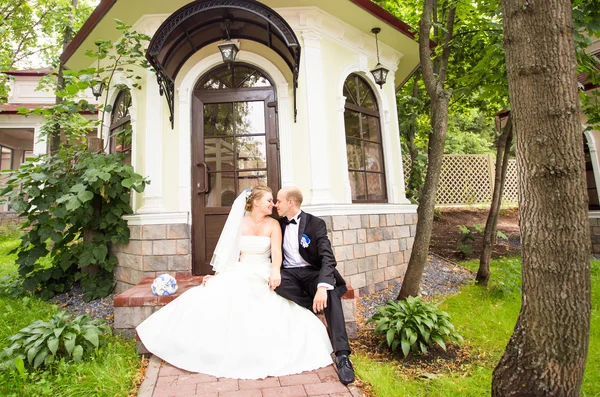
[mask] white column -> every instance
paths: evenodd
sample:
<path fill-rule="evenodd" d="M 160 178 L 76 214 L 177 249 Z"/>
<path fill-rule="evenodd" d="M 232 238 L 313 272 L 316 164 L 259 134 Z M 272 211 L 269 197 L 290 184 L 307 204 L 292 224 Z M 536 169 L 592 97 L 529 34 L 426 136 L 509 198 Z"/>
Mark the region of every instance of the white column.
<path fill-rule="evenodd" d="M 45 154 L 47 150 L 47 141 L 45 136 L 40 136 L 41 130 L 41 125 L 37 125 L 34 129 L 34 134 L 33 151 L 34 155 L 36 155 Z"/>
<path fill-rule="evenodd" d="M 293 185 L 293 179 L 291 163 L 292 155 L 291 132 L 292 114 L 293 110 L 290 109 L 289 92 L 288 94 L 289 87 L 287 83 L 286 84 L 277 84 L 278 106 L 278 128 L 280 144 L 280 167 L 282 187 L 290 186 Z"/>
<path fill-rule="evenodd" d="M 312 190 L 311 205 L 333 203 L 330 186 L 330 172 L 328 159 L 330 155 L 326 124 L 326 113 L 323 71 L 324 64 L 322 54 L 321 44 L 322 36 L 314 31 L 303 31 L 302 35 L 304 43 L 304 60 L 302 69 L 304 70 L 306 89 L 306 115 L 308 122 L 310 153 Z"/>
<path fill-rule="evenodd" d="M 180 212 L 191 212 L 191 132 L 191 113 L 190 90 L 187 88 L 178 88 L 178 118 L 176 122 L 178 126 L 178 169 L 178 207 Z"/>
<path fill-rule="evenodd" d="M 337 163 L 341 170 L 347 170 L 348 166 L 347 154 L 346 149 L 345 121 L 344 117 L 346 97 L 342 95 L 337 98 L 336 111 L 337 111 L 338 123 L 343 128 L 336 134 L 339 147 L 343 149 L 344 154 L 340 157 L 344 160 Z M 341 176 L 344 188 L 344 203 L 352 204 L 352 195 L 350 181 L 348 172 L 343 172 L 342 176 Z"/>
<path fill-rule="evenodd" d="M 145 174 L 150 180 L 150 184 L 146 186 L 143 195 L 143 206 L 138 209 L 137 213 L 154 213 L 163 212 L 162 199 L 162 172 L 163 150 L 162 140 L 163 116 L 163 101 L 165 100 L 159 93 L 159 87 L 154 72 L 148 71 L 146 77 L 146 113 L 145 146 Z"/>

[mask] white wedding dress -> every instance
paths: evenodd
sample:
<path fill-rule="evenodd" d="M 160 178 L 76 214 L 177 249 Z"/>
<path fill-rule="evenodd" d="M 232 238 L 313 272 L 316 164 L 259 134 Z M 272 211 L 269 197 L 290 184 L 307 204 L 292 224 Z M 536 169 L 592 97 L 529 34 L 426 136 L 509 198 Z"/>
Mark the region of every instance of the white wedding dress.
<path fill-rule="evenodd" d="M 332 347 L 325 326 L 312 312 L 276 294 L 268 286 L 271 265 L 270 256 L 270 238 L 262 236 L 241 236 L 240 245 L 241 252 L 240 261 L 226 271 L 208 280 L 205 286 L 194 287 L 152 315 L 136 328 L 138 336 L 149 351 L 176 367 L 189 371 L 203 373 L 219 377 L 253 379 L 294 374 L 323 367 L 332 363 Z"/>

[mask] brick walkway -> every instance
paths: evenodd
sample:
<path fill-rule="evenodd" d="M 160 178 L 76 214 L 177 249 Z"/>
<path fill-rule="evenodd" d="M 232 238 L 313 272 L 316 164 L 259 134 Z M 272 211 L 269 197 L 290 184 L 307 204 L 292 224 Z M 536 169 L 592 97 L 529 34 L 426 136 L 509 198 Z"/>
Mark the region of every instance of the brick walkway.
<path fill-rule="evenodd" d="M 260 380 L 243 380 L 224 378 L 218 378 L 208 375 L 188 372 L 174 367 L 153 356 L 146 372 L 146 378 L 139 390 L 138 397 L 184 397 L 193 396 L 216 397 L 304 397 L 308 396 L 321 397 L 351 397 L 359 395 L 339 382 L 336 370 L 332 365 L 315 371 L 305 372 L 301 374 L 278 377 L 271 377 Z"/>

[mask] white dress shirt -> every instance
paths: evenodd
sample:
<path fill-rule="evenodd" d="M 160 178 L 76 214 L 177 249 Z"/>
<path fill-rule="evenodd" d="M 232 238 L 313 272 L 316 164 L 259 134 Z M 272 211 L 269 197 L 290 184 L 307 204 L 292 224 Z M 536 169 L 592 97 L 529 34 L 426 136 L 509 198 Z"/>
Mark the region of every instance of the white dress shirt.
<path fill-rule="evenodd" d="M 283 240 L 283 262 L 282 264 L 284 268 L 296 268 L 310 266 L 310 264 L 299 254 L 299 225 L 302 212 L 300 210 L 290 221 L 295 219 L 296 223 L 289 223 L 286 228 Z M 326 287 L 329 291 L 335 288 L 327 283 L 319 283 L 317 287 Z"/>

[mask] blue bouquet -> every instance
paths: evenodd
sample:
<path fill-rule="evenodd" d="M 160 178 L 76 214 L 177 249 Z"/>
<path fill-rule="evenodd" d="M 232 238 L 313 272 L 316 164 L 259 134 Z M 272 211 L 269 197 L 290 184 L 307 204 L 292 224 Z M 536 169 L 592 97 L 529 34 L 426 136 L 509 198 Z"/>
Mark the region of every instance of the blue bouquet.
<path fill-rule="evenodd" d="M 167 296 L 175 294 L 178 288 L 176 280 L 173 276 L 165 273 L 160 275 L 156 277 L 152 284 L 151 289 L 154 295 L 161 296 Z"/>

